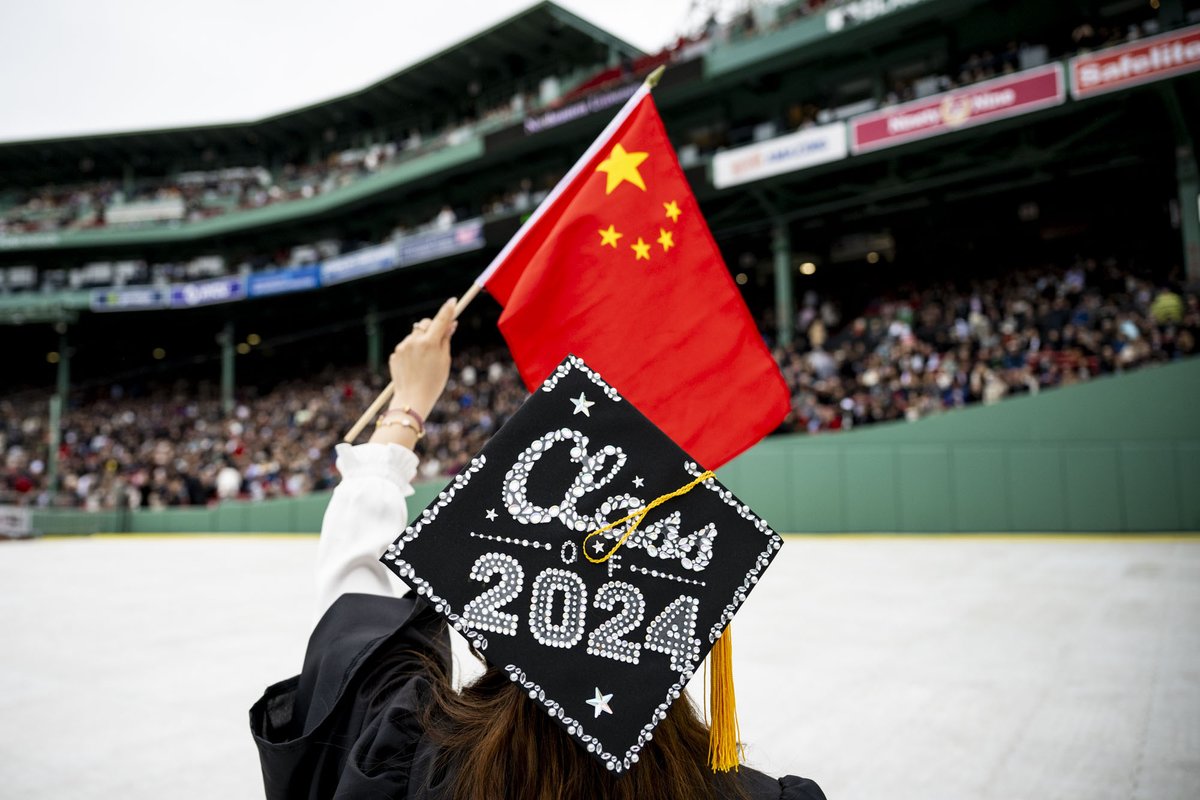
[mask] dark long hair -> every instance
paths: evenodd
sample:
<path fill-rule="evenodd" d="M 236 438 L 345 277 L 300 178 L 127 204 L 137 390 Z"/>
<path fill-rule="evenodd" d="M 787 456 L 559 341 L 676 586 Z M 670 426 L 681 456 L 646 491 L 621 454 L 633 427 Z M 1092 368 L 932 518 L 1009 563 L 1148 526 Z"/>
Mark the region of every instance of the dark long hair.
<path fill-rule="evenodd" d="M 674 703 L 641 753 L 639 762 L 625 776 L 616 776 L 590 756 L 501 670 L 490 667 L 478 680 L 458 693 L 452 688 L 448 665 L 426 658 L 432 693 L 425 710 L 424 728 L 441 750 L 442 765 L 453 782 L 454 800 L 491 800 L 498 797 L 525 800 L 593 800 L 600 797 L 621 800 L 671 800 L 745 797 L 733 773 L 713 773 L 707 766 L 708 730 L 686 693 Z"/>

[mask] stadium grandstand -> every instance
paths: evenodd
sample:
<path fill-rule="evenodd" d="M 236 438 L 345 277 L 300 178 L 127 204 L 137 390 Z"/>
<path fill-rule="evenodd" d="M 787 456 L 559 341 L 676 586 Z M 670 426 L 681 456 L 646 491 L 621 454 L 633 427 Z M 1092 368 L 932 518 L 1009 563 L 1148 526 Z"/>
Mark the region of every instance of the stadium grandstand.
<path fill-rule="evenodd" d="M 930 416 L 1194 356 L 1200 334 L 1200 172 L 1200 3 L 1195 0 L 1032 2 L 1021 0 L 804 0 L 753 5 L 727 19 L 712 17 L 659 53 L 646 53 L 547 1 L 355 93 L 271 117 L 237 124 L 0 143 L 0 313 L 10 376 L 0 396 L 0 504 L 122 513 L 79 524 L 88 529 L 128 528 L 143 510 L 311 495 L 335 482 L 331 448 L 382 386 L 386 353 L 417 318 L 467 287 L 651 70 L 667 66 L 654 95 L 682 164 L 733 275 L 793 390 L 793 410 L 778 433 L 817 434 Z M 526 394 L 496 329 L 497 306 L 485 298 L 464 316 L 450 390 L 431 422 L 422 476 L 434 486 L 456 471 L 518 407 Z"/>
<path fill-rule="evenodd" d="M 705 710 L 708 765 L 684 770 L 672 738 L 706 756 L 697 729 L 644 727 L 621 768 L 675 761 L 676 780 L 618 779 L 691 797 L 741 784 L 755 797 L 849 800 L 1195 800 L 1200 787 L 1200 0 L 589 0 L 417 3 L 86 4 L 53 1 L 0 6 L 0 30 L 10 33 L 8 121 L 43 126 L 52 109 L 77 130 L 96 130 L 130 110 L 142 120 L 208 120 L 213 98 L 265 111 L 347 82 L 358 68 L 386 78 L 328 100 L 240 122 L 0 142 L 0 329 L 7 367 L 0 407 L 0 798 L 447 797 L 462 766 L 500 776 L 503 762 L 564 780 L 563 796 L 598 796 L 574 761 L 541 762 L 555 742 L 539 735 L 515 755 L 521 727 L 493 724 L 486 737 L 440 726 L 450 696 L 429 707 L 430 661 L 443 655 L 435 609 L 448 618 L 453 685 L 508 664 L 512 703 L 477 705 L 496 685 L 460 694 L 461 708 L 492 722 L 538 699 L 606 759 L 604 724 L 626 725 L 633 694 L 656 692 L 629 660 L 671 665 L 672 689 L 651 699 L 661 720 L 685 694 Z M 648 421 L 615 422 L 584 376 L 563 369 L 527 406 L 528 340 L 560 347 L 586 313 L 584 339 L 618 353 L 595 380 L 626 414 L 647 408 L 609 369 L 627 366 L 714 440 L 744 425 L 741 454 L 722 464 L 651 441 Z M 587 152 L 578 193 L 533 258 L 513 257 L 457 318 L 443 393 L 448 297 L 461 298 Z M 567 700 L 504 649 L 514 629 L 520 641 L 599 658 L 601 672 L 554 666 L 576 684 Z M 617 209 L 624 262 L 562 258 L 596 208 Z M 498 303 L 515 269 L 550 289 L 516 336 Z M 612 322 L 582 288 L 593 276 L 641 295 Z M 401 389 L 357 448 L 337 447 L 394 375 Z M 725 263 L 715 265 L 690 201 L 686 229 L 664 227 L 686 179 Z M 663 227 L 650 263 L 690 268 L 639 273 L 645 207 Z M 501 779 L 456 787 L 463 796 L 521 796 L 522 781 Z M 445 578 L 401 552 L 432 522 L 422 544 Z M 690 626 L 725 651 L 699 668 Z M 186 108 L 174 114 L 146 78 L 161 78 Z M 637 111 L 588 152 L 632 96 Z M 736 783 L 709 783 L 708 770 L 737 764 Z M 654 100 L 672 147 L 664 147 L 643 91 Z M 716 560 L 729 553 L 756 565 L 748 574 Z M 471 746 L 444 760 L 446 739 Z"/>

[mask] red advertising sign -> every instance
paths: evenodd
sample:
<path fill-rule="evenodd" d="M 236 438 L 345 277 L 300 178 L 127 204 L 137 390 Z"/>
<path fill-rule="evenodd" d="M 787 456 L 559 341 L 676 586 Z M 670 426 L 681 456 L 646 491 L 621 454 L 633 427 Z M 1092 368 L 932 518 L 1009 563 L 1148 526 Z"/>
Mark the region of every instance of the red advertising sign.
<path fill-rule="evenodd" d="M 1074 98 L 1080 99 L 1200 69 L 1200 25 L 1074 57 L 1070 61 L 1071 94 Z"/>
<path fill-rule="evenodd" d="M 1054 63 L 855 117 L 850 122 L 852 152 L 857 154 L 929 137 L 1061 104 L 1065 97 L 1065 82 L 1061 64 Z"/>

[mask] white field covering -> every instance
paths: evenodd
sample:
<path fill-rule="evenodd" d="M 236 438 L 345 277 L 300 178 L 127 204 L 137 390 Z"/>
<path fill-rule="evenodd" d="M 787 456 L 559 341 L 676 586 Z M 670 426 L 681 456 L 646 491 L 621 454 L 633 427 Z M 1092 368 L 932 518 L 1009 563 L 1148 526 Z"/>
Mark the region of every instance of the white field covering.
<path fill-rule="evenodd" d="M 1200 540 L 1039 537 L 792 537 L 734 624 L 738 707 L 750 763 L 770 772 L 802 774 L 817 779 L 832 800 L 963 800 L 967 798 L 1165 800 L 1200 797 Z M 247 729 L 247 710 L 265 686 L 297 671 L 312 618 L 314 537 L 101 537 L 0 543 L 0 798 L 249 799 L 262 795 L 255 750 Z"/>

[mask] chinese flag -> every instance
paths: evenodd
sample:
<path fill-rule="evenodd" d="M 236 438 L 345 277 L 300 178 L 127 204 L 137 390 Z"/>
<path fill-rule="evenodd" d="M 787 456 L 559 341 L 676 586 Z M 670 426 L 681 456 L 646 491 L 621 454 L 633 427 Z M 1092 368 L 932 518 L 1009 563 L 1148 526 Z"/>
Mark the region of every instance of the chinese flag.
<path fill-rule="evenodd" d="M 716 469 L 773 430 L 790 410 L 790 394 L 726 267 L 683 174 L 648 90 L 643 88 L 629 103 L 478 280 L 504 307 L 498 323 L 527 386 L 533 391 L 565 356 L 573 352 L 587 362 L 704 467 Z"/>

